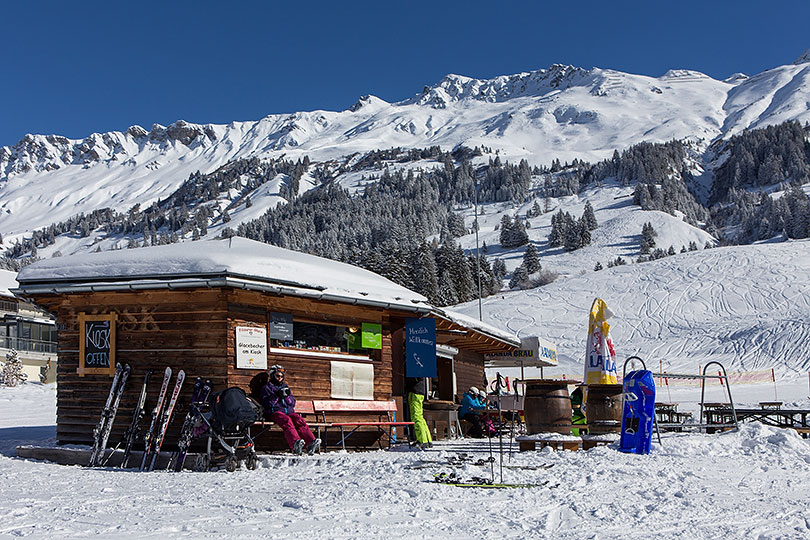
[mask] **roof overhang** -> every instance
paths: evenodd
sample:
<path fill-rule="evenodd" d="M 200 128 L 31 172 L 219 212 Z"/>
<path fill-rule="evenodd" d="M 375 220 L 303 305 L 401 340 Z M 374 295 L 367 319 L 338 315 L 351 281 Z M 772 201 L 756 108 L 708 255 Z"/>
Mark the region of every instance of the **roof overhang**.
<path fill-rule="evenodd" d="M 30 298 L 39 298 L 54 295 L 108 292 L 131 292 L 161 290 L 178 290 L 208 288 L 232 288 L 256 291 L 282 296 L 288 296 L 402 312 L 407 315 L 435 317 L 437 321 L 437 340 L 443 344 L 484 354 L 510 351 L 520 346 L 520 340 L 515 336 L 507 335 L 483 323 L 472 326 L 454 321 L 452 316 L 443 310 L 424 302 L 390 302 L 348 295 L 329 293 L 317 288 L 294 286 L 287 283 L 272 283 L 243 276 L 228 274 L 181 276 L 172 277 L 98 280 L 91 281 L 79 280 L 26 281 L 11 292 Z"/>

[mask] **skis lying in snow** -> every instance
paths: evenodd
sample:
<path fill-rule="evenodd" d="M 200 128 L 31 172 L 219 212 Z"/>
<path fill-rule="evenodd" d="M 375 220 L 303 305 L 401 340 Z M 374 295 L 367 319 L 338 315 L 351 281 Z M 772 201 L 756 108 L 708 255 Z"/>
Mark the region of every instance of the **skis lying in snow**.
<path fill-rule="evenodd" d="M 169 463 L 169 469 L 173 469 L 178 472 L 182 471 L 187 454 L 188 449 L 193 439 L 193 433 L 196 416 L 203 404 L 207 402 L 212 386 L 211 380 L 207 380 L 203 383 L 202 378 L 198 377 L 193 388 L 191 400 L 189 404 L 189 408 L 180 432 L 178 443 L 178 449 L 173 456 Z"/>
<path fill-rule="evenodd" d="M 170 367 L 166 367 L 162 384 L 155 407 L 152 413 L 151 423 L 144 436 L 144 452 L 140 467 L 141 471 L 145 470 L 149 462 L 149 458 L 152 451 L 152 447 L 155 436 L 155 431 L 158 425 L 158 423 L 170 380 L 172 371 Z"/>
<path fill-rule="evenodd" d="M 148 469 L 150 471 L 154 470 L 160 451 L 165 436 L 172 418 L 173 411 L 185 378 L 185 372 L 180 370 L 176 378 L 176 383 L 173 390 L 171 398 L 162 415 L 160 427 L 154 442 L 149 462 Z"/>
<path fill-rule="evenodd" d="M 537 484 L 529 483 L 495 483 L 487 478 L 477 477 L 472 477 L 468 480 L 464 480 L 452 472 L 450 473 L 441 473 L 434 475 L 433 483 L 436 483 L 458 487 L 475 488 L 503 489 L 510 488 L 530 488 L 543 487 L 554 488 L 558 486 L 557 484 L 551 486 L 549 481 L 545 481 Z"/>
<path fill-rule="evenodd" d="M 495 462 L 494 457 L 484 458 L 473 460 L 472 457 L 466 454 L 462 454 L 458 456 L 451 456 L 446 460 L 421 460 L 413 465 L 405 466 L 410 469 L 421 469 L 430 468 L 435 465 L 450 466 L 466 466 L 468 465 L 486 467 Z M 504 468 L 524 470 L 543 470 L 548 469 L 554 466 L 553 464 L 544 464 L 540 465 L 503 465 Z"/>
<path fill-rule="evenodd" d="M 120 363 L 116 365 L 116 370 L 107 400 L 101 414 L 99 422 L 94 429 L 93 436 L 94 441 L 88 465 L 91 466 L 97 466 L 101 464 L 108 439 L 114 422 L 120 399 L 126 385 L 130 372 L 130 367 L 127 363 L 123 368 Z"/>

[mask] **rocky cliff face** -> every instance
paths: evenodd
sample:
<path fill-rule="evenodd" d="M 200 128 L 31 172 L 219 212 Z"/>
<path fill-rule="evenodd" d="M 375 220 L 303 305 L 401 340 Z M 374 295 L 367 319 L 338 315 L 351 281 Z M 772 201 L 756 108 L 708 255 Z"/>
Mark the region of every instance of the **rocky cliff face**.
<path fill-rule="evenodd" d="M 140 151 L 145 145 L 165 146 L 181 144 L 190 148 L 200 144 L 210 144 L 217 141 L 217 136 L 212 126 L 192 124 L 180 120 L 167 127 L 155 124 L 149 132 L 139 126 L 132 126 L 124 132 L 95 133 L 79 141 L 56 135 L 27 135 L 14 146 L 0 148 L 0 179 L 32 171 L 39 172 L 53 171 L 71 165 L 88 165 L 103 161 L 123 161 Z"/>

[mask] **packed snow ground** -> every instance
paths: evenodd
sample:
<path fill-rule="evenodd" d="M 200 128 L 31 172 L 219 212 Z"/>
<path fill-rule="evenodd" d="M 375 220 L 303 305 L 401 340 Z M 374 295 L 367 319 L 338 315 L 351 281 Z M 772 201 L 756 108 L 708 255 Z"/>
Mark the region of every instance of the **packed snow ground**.
<path fill-rule="evenodd" d="M 381 538 L 426 538 L 683 539 L 757 538 L 764 540 L 810 538 L 810 442 L 789 431 L 748 423 L 738 432 L 719 435 L 667 434 L 649 456 L 626 455 L 609 446 L 582 452 L 537 452 L 503 454 L 503 480 L 510 483 L 546 483 L 543 487 L 498 490 L 468 489 L 431 483 L 433 473 L 455 471 L 464 477 L 489 476 L 490 468 L 472 465 L 455 467 L 421 461 L 442 461 L 466 451 L 476 459 L 490 456 L 487 440 L 442 441 L 429 451 L 332 452 L 309 458 L 266 456 L 257 471 L 194 473 L 141 473 L 111 469 L 92 469 L 23 460 L 13 457 L 15 444 L 49 444 L 55 436 L 55 387 L 27 384 L 20 388 L 0 388 L 0 511 L 0 538 L 285 538 L 362 539 Z M 806 384 L 784 385 L 785 399 L 808 408 Z M 496 461 L 496 480 L 501 479 Z"/>

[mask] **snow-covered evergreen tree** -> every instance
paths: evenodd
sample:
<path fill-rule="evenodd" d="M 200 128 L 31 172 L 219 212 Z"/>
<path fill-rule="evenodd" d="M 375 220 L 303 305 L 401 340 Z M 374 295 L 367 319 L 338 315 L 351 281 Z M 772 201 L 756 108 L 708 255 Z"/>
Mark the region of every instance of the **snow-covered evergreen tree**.
<path fill-rule="evenodd" d="M 423 241 L 412 253 L 411 264 L 413 278 L 415 290 L 426 297 L 433 303 L 438 303 L 438 295 L 439 287 L 436 262 L 432 249 Z"/>
<path fill-rule="evenodd" d="M 582 217 L 589 231 L 592 231 L 599 227 L 595 215 L 594 210 L 590 202 L 586 201 Z"/>
<path fill-rule="evenodd" d="M 27 380 L 27 375 L 23 371 L 22 361 L 19 358 L 18 352 L 15 349 L 11 349 L 6 355 L 5 360 L 0 368 L 0 385 L 11 387 L 17 386 L 23 383 Z"/>
<path fill-rule="evenodd" d="M 640 254 L 648 254 L 651 250 L 656 245 L 655 240 L 657 234 L 650 222 L 645 222 L 642 227 L 640 250 Z"/>
<path fill-rule="evenodd" d="M 503 260 L 497 257 L 493 262 L 492 267 L 493 274 L 499 282 L 503 280 L 507 272 L 506 266 Z"/>
<path fill-rule="evenodd" d="M 438 284 L 437 302 L 441 306 L 453 305 L 459 303 L 459 299 L 456 293 L 455 286 L 453 282 L 453 279 L 449 270 L 444 270 L 441 275 Z"/>
<path fill-rule="evenodd" d="M 529 279 L 529 275 L 526 269 L 523 265 L 519 265 L 515 270 L 509 283 L 509 289 L 522 289 L 528 286 Z"/>
<path fill-rule="evenodd" d="M 533 244 L 529 243 L 524 253 L 522 266 L 525 267 L 528 274 L 532 274 L 539 271 L 541 269 L 541 265 L 538 253 L 536 249 Z"/>

